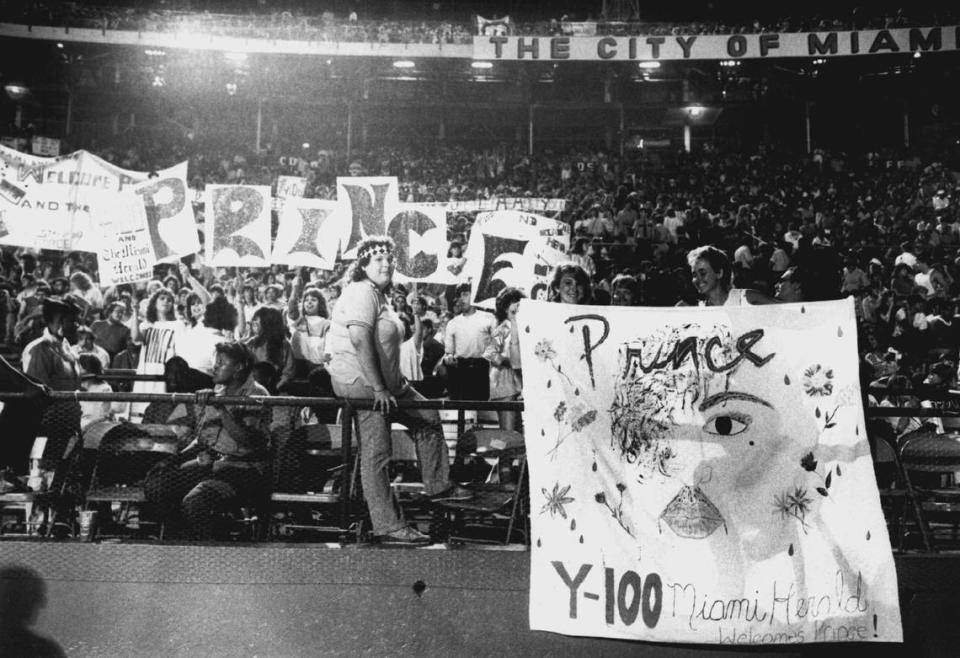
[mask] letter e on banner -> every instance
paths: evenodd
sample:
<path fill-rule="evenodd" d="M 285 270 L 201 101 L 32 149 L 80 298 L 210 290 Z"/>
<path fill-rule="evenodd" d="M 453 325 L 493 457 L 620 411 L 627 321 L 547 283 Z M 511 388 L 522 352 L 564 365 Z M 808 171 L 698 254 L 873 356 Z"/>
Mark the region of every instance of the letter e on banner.
<path fill-rule="evenodd" d="M 270 244 L 270 190 L 269 186 L 209 185 L 207 189 L 206 208 L 207 225 L 206 238 L 206 258 L 209 266 L 243 266 L 266 267 Z"/>
<path fill-rule="evenodd" d="M 489 305 L 502 288 L 509 286 L 521 287 L 523 276 L 519 266 L 523 258 L 523 252 L 529 240 L 506 237 L 484 233 L 481 237 L 482 241 L 483 264 L 480 277 L 474 283 L 472 293 L 473 303 L 479 305 L 485 302 Z"/>

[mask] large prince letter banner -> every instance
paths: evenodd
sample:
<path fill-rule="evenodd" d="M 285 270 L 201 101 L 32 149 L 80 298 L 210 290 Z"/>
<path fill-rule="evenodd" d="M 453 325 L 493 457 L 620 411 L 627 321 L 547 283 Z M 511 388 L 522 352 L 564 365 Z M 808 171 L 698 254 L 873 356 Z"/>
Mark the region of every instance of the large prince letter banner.
<path fill-rule="evenodd" d="M 866 438 L 858 380 L 857 337 L 853 304 L 845 301 L 754 307 L 643 309 L 598 308 L 524 301 L 520 308 L 527 449 L 530 466 L 532 537 L 530 603 L 530 628 L 574 635 L 717 644 L 768 644 L 850 641 L 902 642 L 896 573 Z"/>

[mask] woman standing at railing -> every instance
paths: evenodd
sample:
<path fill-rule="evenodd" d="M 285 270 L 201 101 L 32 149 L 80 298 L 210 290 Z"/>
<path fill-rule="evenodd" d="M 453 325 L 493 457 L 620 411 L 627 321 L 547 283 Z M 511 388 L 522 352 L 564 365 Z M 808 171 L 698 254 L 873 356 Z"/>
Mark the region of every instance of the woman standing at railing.
<path fill-rule="evenodd" d="M 400 347 L 404 331 L 403 325 L 388 301 L 394 268 L 394 242 L 384 235 L 363 239 L 357 250 L 357 259 L 347 272 L 348 284 L 344 288 L 334 311 L 329 337 L 332 360 L 329 366 L 334 390 L 341 398 L 373 400 L 373 408 L 358 410 L 362 486 L 373 525 L 373 531 L 383 542 L 412 544 L 429 543 L 429 537 L 404 524 L 394 508 L 387 468 L 392 455 L 391 438 L 391 422 L 395 420 L 407 426 L 414 438 L 426 493 L 435 500 L 462 500 L 471 498 L 471 493 L 450 483 L 448 457 L 438 413 L 434 410 L 398 409 L 397 401 L 415 401 L 425 399 L 411 388 L 399 372 Z"/>
<path fill-rule="evenodd" d="M 131 335 L 132 341 L 142 343 L 137 373 L 155 375 L 164 373 L 164 364 L 175 355 L 178 339 L 183 334 L 184 324 L 176 318 L 174 294 L 166 288 L 161 288 L 151 296 L 147 305 L 145 321 L 140 322 L 138 305 L 134 305 L 134 314 Z M 134 385 L 134 393 L 153 393 L 166 391 L 164 382 L 146 381 L 137 381 Z M 146 405 L 141 403 L 134 403 L 132 413 L 141 414 Z"/>
<path fill-rule="evenodd" d="M 513 401 L 521 399 L 522 389 L 522 382 L 520 366 L 519 333 L 516 320 L 516 315 L 520 301 L 525 295 L 517 288 L 508 287 L 501 290 L 496 299 L 495 312 L 498 325 L 493 332 L 491 341 L 484 353 L 484 357 L 491 363 L 490 374 L 490 401 Z M 497 411 L 500 428 L 506 430 L 517 430 L 517 411 Z"/>

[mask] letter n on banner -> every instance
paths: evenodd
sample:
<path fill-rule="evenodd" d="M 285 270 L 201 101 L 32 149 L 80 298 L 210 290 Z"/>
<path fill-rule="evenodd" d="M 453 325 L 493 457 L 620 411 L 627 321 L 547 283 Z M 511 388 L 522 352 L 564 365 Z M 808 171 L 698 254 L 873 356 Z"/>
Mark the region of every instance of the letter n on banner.
<path fill-rule="evenodd" d="M 363 238 L 373 235 L 382 235 L 386 233 L 385 217 L 395 214 L 398 201 L 398 183 L 396 177 L 339 177 L 337 181 L 337 193 L 338 201 L 348 204 L 350 227 L 346 243 L 341 245 L 341 256 L 346 259 L 356 259 L 356 247 Z"/>
<path fill-rule="evenodd" d="M 205 254 L 208 265 L 213 267 L 232 266 L 264 267 L 268 264 L 268 255 L 270 251 L 270 214 L 271 190 L 269 186 L 207 185 L 205 211 L 206 217 Z"/>

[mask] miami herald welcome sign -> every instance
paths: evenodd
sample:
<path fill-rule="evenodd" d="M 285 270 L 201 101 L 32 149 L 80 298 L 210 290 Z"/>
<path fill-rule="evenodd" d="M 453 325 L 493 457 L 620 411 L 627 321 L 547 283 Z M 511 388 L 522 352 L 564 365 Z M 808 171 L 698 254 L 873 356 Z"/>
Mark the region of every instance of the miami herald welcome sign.
<path fill-rule="evenodd" d="M 855 316 L 851 301 L 736 308 L 629 309 L 570 306 L 525 300 L 520 308 L 525 405 L 524 421 L 530 472 L 532 535 L 530 601 L 530 628 L 574 635 L 717 644 L 768 644 L 849 641 L 902 641 L 895 569 L 871 463 L 859 390 Z"/>

